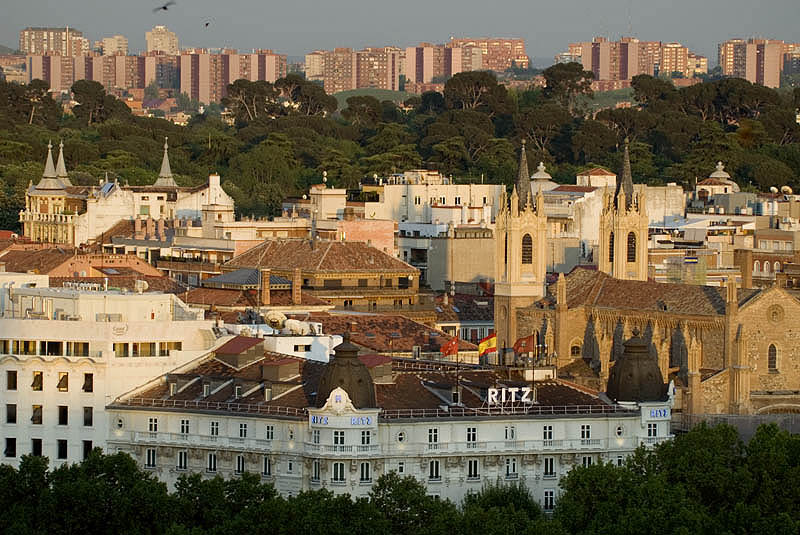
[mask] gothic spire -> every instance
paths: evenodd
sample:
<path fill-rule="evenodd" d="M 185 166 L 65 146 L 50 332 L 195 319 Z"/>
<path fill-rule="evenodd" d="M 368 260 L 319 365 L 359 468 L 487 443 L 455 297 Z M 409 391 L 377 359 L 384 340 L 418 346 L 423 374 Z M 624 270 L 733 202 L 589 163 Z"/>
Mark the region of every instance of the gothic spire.
<path fill-rule="evenodd" d="M 48 151 L 45 169 L 43 174 L 43 178 L 54 178 L 57 176 L 53 162 L 52 151 L 52 145 L 50 141 L 48 141 Z"/>
<path fill-rule="evenodd" d="M 518 174 L 515 186 L 519 197 L 519 207 L 520 211 L 524 210 L 525 204 L 530 193 L 530 174 L 528 168 L 526 153 L 525 148 L 526 141 L 523 137 L 519 165 Z"/>
<path fill-rule="evenodd" d="M 59 145 L 59 154 L 56 166 L 56 174 L 60 181 L 66 186 L 71 186 L 71 183 L 68 177 L 68 174 L 65 167 L 64 148 L 63 139 Z"/>
<path fill-rule="evenodd" d="M 168 145 L 167 141 L 168 139 L 165 135 L 164 152 L 161 168 L 159 175 L 159 177 L 154 184 L 154 186 L 163 187 L 177 187 L 172 175 L 168 155 Z"/>
<path fill-rule="evenodd" d="M 629 141 L 627 136 L 624 141 L 623 170 L 622 171 L 621 176 L 617 184 L 615 195 L 615 206 L 619 207 L 617 201 L 621 191 L 625 196 L 625 208 L 627 209 L 632 206 L 634 198 L 634 191 L 629 152 Z"/>

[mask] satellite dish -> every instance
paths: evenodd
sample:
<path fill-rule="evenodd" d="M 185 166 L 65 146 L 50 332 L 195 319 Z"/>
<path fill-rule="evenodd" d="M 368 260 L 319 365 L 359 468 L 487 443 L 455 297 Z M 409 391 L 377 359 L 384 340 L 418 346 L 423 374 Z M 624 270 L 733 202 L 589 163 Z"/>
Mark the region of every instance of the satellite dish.
<path fill-rule="evenodd" d="M 791 187 L 787 185 L 783 186 L 780 188 L 781 193 L 791 195 L 793 192 Z"/>
<path fill-rule="evenodd" d="M 770 188 L 770 192 L 773 193 L 778 193 L 779 191 L 777 187 L 773 186 L 771 187 Z"/>

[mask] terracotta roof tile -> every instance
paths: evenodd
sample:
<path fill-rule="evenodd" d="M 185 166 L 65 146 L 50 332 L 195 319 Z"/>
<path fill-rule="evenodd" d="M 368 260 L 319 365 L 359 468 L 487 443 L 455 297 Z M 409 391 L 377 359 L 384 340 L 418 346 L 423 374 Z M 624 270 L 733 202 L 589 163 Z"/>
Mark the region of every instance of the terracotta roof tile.
<path fill-rule="evenodd" d="M 7 250 L 0 258 L 0 262 L 6 262 L 6 271 L 22 273 L 33 272 L 41 274 L 47 274 L 61 265 L 75 255 L 77 251 L 73 248 L 51 247 L 34 250 Z"/>
<path fill-rule="evenodd" d="M 244 308 L 259 306 L 258 299 L 258 290 L 246 290 L 211 288 L 194 288 L 186 293 L 183 299 L 187 304 L 202 305 L 209 305 Z M 291 290 L 270 290 L 270 306 L 293 306 Z M 301 306 L 319 306 L 328 305 L 328 302 L 309 293 L 301 291 Z"/>
<path fill-rule="evenodd" d="M 587 193 L 592 192 L 600 188 L 591 186 L 566 185 L 561 185 L 550 191 L 559 192 L 566 192 Z"/>
<path fill-rule="evenodd" d="M 263 342 L 263 339 L 243 336 L 236 336 L 215 350 L 215 354 L 224 355 L 237 355 Z"/>

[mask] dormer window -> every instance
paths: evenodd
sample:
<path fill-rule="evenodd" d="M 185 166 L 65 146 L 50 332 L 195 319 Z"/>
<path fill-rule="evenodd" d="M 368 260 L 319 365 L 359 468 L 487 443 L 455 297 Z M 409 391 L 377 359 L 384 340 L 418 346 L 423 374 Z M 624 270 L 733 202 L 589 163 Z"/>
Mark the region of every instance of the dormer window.
<path fill-rule="evenodd" d="M 234 389 L 234 395 L 235 399 L 240 399 L 242 395 L 242 386 L 240 385 L 236 385 Z"/>
<path fill-rule="evenodd" d="M 203 386 L 203 397 L 208 397 L 210 394 L 210 384 L 208 383 L 204 383 Z"/>

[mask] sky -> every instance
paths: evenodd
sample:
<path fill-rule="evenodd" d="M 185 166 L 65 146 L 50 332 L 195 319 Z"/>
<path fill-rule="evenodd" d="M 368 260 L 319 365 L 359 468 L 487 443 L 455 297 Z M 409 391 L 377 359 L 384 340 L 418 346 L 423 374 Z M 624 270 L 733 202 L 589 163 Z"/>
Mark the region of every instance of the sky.
<path fill-rule="evenodd" d="M 694 52 L 707 56 L 711 64 L 716 64 L 716 44 L 730 38 L 755 36 L 800 42 L 800 0 L 794 0 L 478 0 L 314 0 L 296 0 L 273 2 L 261 0 L 179 0 L 167 10 L 154 13 L 151 9 L 166 1 L 148 0 L 0 0 L 0 44 L 17 49 L 19 30 L 29 26 L 70 26 L 82 31 L 91 41 L 117 34 L 126 35 L 132 53 L 145 49 L 144 33 L 158 23 L 178 34 L 180 47 L 232 47 L 244 51 L 256 48 L 270 48 L 279 53 L 299 56 L 316 49 L 374 46 L 412 46 L 421 41 L 443 43 L 451 37 L 520 37 L 526 39 L 526 51 L 537 64 L 548 65 L 555 54 L 566 49 L 569 42 L 590 40 L 596 34 L 616 39 L 623 35 L 633 35 L 643 40 L 678 41 Z"/>

